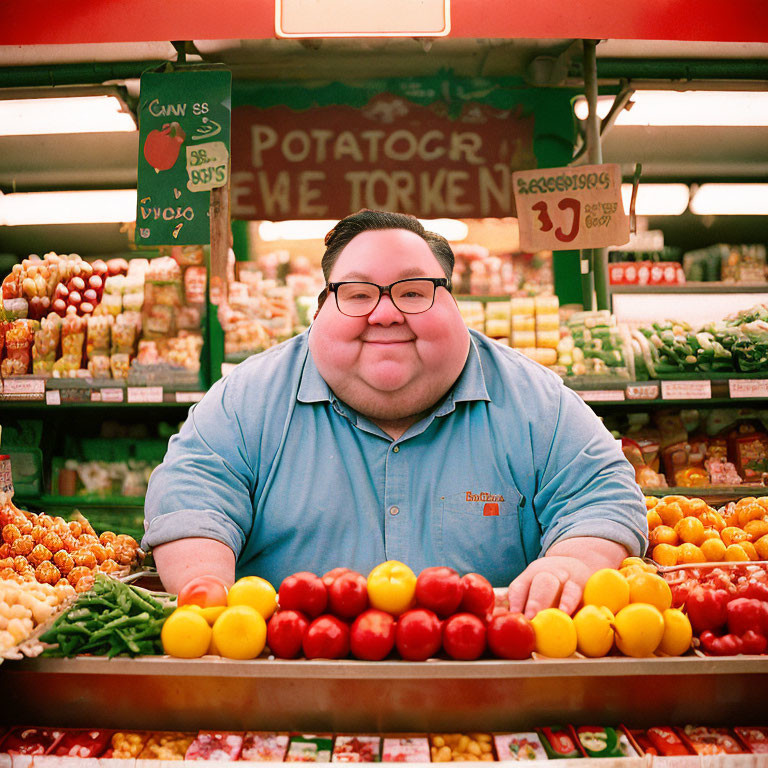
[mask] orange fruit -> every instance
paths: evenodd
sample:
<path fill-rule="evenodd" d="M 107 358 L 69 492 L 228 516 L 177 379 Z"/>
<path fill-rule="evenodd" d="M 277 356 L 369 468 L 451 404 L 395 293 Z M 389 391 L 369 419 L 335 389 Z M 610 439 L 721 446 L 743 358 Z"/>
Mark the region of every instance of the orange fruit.
<path fill-rule="evenodd" d="M 706 557 L 700 547 L 691 543 L 683 543 L 678 548 L 678 563 L 701 563 L 706 562 Z"/>
<path fill-rule="evenodd" d="M 710 527 L 716 529 L 719 533 L 726 525 L 724 518 L 718 512 L 710 508 L 710 509 L 701 514 L 699 518 L 705 527 Z"/>
<path fill-rule="evenodd" d="M 657 574 L 643 572 L 630 575 L 627 579 L 629 583 L 629 597 L 630 603 L 645 603 L 653 605 L 661 611 L 671 608 L 672 598 L 671 589 L 665 580 Z"/>
<path fill-rule="evenodd" d="M 679 495 L 669 495 L 662 497 L 661 501 L 665 503 L 678 503 L 678 504 L 686 502 L 689 499 L 685 496 Z"/>
<path fill-rule="evenodd" d="M 754 504 L 758 502 L 758 500 L 756 497 L 752 497 L 746 496 L 748 497 L 743 497 L 736 502 L 736 507 L 740 508 Z"/>
<path fill-rule="evenodd" d="M 754 561 L 759 560 L 759 556 L 753 543 L 749 541 L 743 541 L 738 544 L 739 548 L 740 547 L 748 554 L 749 560 Z"/>
<path fill-rule="evenodd" d="M 675 525 L 674 529 L 679 538 L 683 542 L 690 543 L 696 545 L 700 544 L 704 539 L 704 533 L 705 529 L 701 520 L 696 517 L 690 516 L 686 516 Z"/>
<path fill-rule="evenodd" d="M 712 539 L 721 540 L 720 533 L 716 529 L 712 528 L 705 528 L 704 532 L 703 541 Z"/>
<path fill-rule="evenodd" d="M 768 510 L 768 497 L 761 497 L 757 499 L 756 503 L 760 506 L 767 510 Z"/>
<path fill-rule="evenodd" d="M 749 557 L 745 549 L 739 544 L 730 544 L 726 549 L 724 556 L 724 560 L 729 562 L 736 561 L 740 561 L 742 562 L 749 561 Z"/>
<path fill-rule="evenodd" d="M 678 656 L 690 649 L 692 638 L 692 628 L 688 618 L 680 609 L 667 609 L 663 611 L 664 631 L 661 642 L 656 651 L 669 656 Z"/>
<path fill-rule="evenodd" d="M 690 515 L 698 516 L 703 513 L 709 508 L 706 502 L 700 498 L 691 498 L 680 504 L 683 511 L 686 516 L 692 516 Z"/>
<path fill-rule="evenodd" d="M 665 625 L 662 613 L 655 607 L 649 604 L 639 603 L 632 603 L 619 611 L 614 621 L 615 642 L 618 650 L 626 656 L 639 657 L 646 657 L 651 656 L 660 644 L 664 635 Z"/>
<path fill-rule="evenodd" d="M 678 547 L 668 544 L 662 543 L 654 546 L 652 553 L 652 557 L 654 561 L 663 566 L 673 566 L 678 564 Z"/>
<path fill-rule="evenodd" d="M 632 556 L 624 559 L 620 565 L 620 569 L 633 567 L 637 567 L 645 571 L 652 573 L 656 573 L 657 570 L 654 565 L 646 561 L 639 557 Z"/>
<path fill-rule="evenodd" d="M 649 541 L 652 547 L 660 544 L 676 545 L 679 541 L 678 536 L 674 529 L 666 525 L 661 525 L 652 530 L 649 535 Z"/>
<path fill-rule="evenodd" d="M 749 521 L 756 520 L 762 520 L 766 515 L 766 510 L 761 506 L 755 503 L 746 506 L 738 510 L 738 525 L 743 528 Z"/>
<path fill-rule="evenodd" d="M 756 551 L 758 555 L 761 560 L 768 560 L 768 534 L 761 537 L 754 543 Z"/>
<path fill-rule="evenodd" d="M 708 562 L 719 562 L 723 560 L 726 550 L 726 546 L 719 537 L 705 540 L 701 545 L 701 550 Z"/>
<path fill-rule="evenodd" d="M 649 496 L 645 496 L 646 509 L 649 510 L 653 509 L 660 501 L 658 497 Z"/>
<path fill-rule="evenodd" d="M 653 529 L 662 524 L 661 518 L 658 512 L 654 509 L 647 512 L 647 519 L 649 531 Z"/>
<path fill-rule="evenodd" d="M 744 530 L 749 536 L 751 541 L 753 542 L 762 537 L 763 535 L 768 534 L 768 520 L 762 520 L 754 519 L 747 522 L 744 526 Z"/>
<path fill-rule="evenodd" d="M 741 528 L 734 526 L 728 526 L 721 531 L 721 537 L 724 543 L 728 546 L 732 544 L 737 544 L 743 541 L 749 540 L 749 535 Z"/>
<path fill-rule="evenodd" d="M 672 527 L 684 516 L 681 506 L 676 501 L 671 503 L 665 503 L 659 506 L 657 509 L 664 525 Z"/>

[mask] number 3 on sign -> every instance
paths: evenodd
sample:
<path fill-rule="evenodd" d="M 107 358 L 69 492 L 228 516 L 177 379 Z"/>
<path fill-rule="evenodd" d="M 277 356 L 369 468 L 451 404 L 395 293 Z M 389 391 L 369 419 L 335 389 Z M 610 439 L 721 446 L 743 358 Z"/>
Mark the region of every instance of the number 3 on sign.
<path fill-rule="evenodd" d="M 580 226 L 580 202 L 574 198 L 567 197 L 560 200 L 557 207 L 562 211 L 570 210 L 573 215 L 570 231 L 566 232 L 559 226 L 554 230 L 555 237 L 561 242 L 566 243 L 571 242 L 575 239 L 579 232 Z M 540 231 L 547 232 L 553 229 L 554 225 L 549 215 L 548 209 L 548 205 L 546 201 L 540 201 L 532 206 L 533 210 L 538 212 L 538 222 L 540 225 Z"/>

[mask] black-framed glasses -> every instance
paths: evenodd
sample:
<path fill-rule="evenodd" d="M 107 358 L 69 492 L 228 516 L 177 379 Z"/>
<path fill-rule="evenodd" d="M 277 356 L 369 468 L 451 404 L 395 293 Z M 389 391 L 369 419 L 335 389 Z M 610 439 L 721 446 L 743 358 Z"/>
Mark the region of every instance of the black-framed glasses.
<path fill-rule="evenodd" d="M 327 291 L 335 294 L 337 307 L 342 314 L 354 317 L 369 315 L 378 305 L 382 295 L 387 294 L 396 308 L 401 312 L 407 314 L 417 314 L 425 312 L 433 306 L 436 289 L 442 287 L 450 290 L 447 278 L 425 278 L 420 277 L 400 280 L 389 285 L 383 286 L 374 283 L 353 281 L 327 283 Z"/>

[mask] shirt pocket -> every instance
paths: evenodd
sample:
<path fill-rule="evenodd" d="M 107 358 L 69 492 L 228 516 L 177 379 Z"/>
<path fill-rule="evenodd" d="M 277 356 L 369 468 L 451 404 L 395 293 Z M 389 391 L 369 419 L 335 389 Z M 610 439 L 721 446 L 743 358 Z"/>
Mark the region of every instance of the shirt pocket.
<path fill-rule="evenodd" d="M 526 565 L 522 544 L 518 514 L 523 496 L 513 487 L 507 486 L 501 493 L 484 493 L 464 492 L 444 495 L 439 498 L 440 520 L 441 562 L 452 567 L 461 573 L 477 572 L 486 577 L 495 586 L 506 586 Z"/>

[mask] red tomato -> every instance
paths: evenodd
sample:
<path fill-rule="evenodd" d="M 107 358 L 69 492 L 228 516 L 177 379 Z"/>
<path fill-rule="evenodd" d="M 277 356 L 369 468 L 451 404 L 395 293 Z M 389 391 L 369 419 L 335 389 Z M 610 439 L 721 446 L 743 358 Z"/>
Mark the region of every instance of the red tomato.
<path fill-rule="evenodd" d="M 462 599 L 463 591 L 459 575 L 454 569 L 442 566 L 423 569 L 417 578 L 415 595 L 418 605 L 433 611 L 439 616 L 447 617 L 456 612 Z"/>
<path fill-rule="evenodd" d="M 331 584 L 340 576 L 350 571 L 352 569 L 345 567 L 337 567 L 325 573 L 321 578 L 326 587 L 326 588 L 330 588 Z"/>
<path fill-rule="evenodd" d="M 394 647 L 395 639 L 395 620 L 389 613 L 375 609 L 369 609 L 358 616 L 352 625 L 350 633 L 350 646 L 352 654 L 359 659 L 375 661 L 381 660 L 388 656 Z"/>
<path fill-rule="evenodd" d="M 414 661 L 422 661 L 433 656 L 441 649 L 441 623 L 437 616 L 431 611 L 424 609 L 414 609 L 405 612 L 398 619 L 396 628 L 395 641 L 397 649 L 403 659 Z"/>
<path fill-rule="evenodd" d="M 497 657 L 507 659 L 526 659 L 530 657 L 535 645 L 535 632 L 530 621 L 520 613 L 506 612 L 494 616 L 488 626 L 487 633 L 488 646 L 492 654 Z"/>
<path fill-rule="evenodd" d="M 228 585 L 218 577 L 208 575 L 197 577 L 186 583 L 180 590 L 178 594 L 177 605 L 181 606 L 188 605 L 197 605 L 204 608 L 208 607 L 227 606 Z"/>
<path fill-rule="evenodd" d="M 368 606 L 367 579 L 360 574 L 351 570 L 338 576 L 328 588 L 328 600 L 330 612 L 343 619 L 353 619 L 364 611 Z"/>
<path fill-rule="evenodd" d="M 309 625 L 309 621 L 305 615 L 297 611 L 287 610 L 273 614 L 267 625 L 267 644 L 274 655 L 279 658 L 289 659 L 296 658 L 302 650 L 303 637 Z"/>
<path fill-rule="evenodd" d="M 296 610 L 305 613 L 312 618 L 324 612 L 327 604 L 327 590 L 321 579 L 311 572 L 299 572 L 285 578 L 281 583 L 278 593 L 278 602 L 281 610 Z"/>
<path fill-rule="evenodd" d="M 460 613 L 452 616 L 443 623 L 442 641 L 444 650 L 452 659 L 461 660 L 475 660 L 483 654 L 486 644 L 486 629 L 482 620 L 473 614 L 467 613 Z"/>
<path fill-rule="evenodd" d="M 336 617 L 327 614 L 318 617 L 308 627 L 303 638 L 303 650 L 307 659 L 323 658 L 328 659 L 339 659 L 344 658 L 349 654 L 350 646 L 350 634 L 348 625 Z"/>
<path fill-rule="evenodd" d="M 459 611 L 472 613 L 482 618 L 486 617 L 488 613 L 492 611 L 495 601 L 493 588 L 489 581 L 477 573 L 468 573 L 461 578 L 462 591 L 462 599 L 459 607 Z"/>

